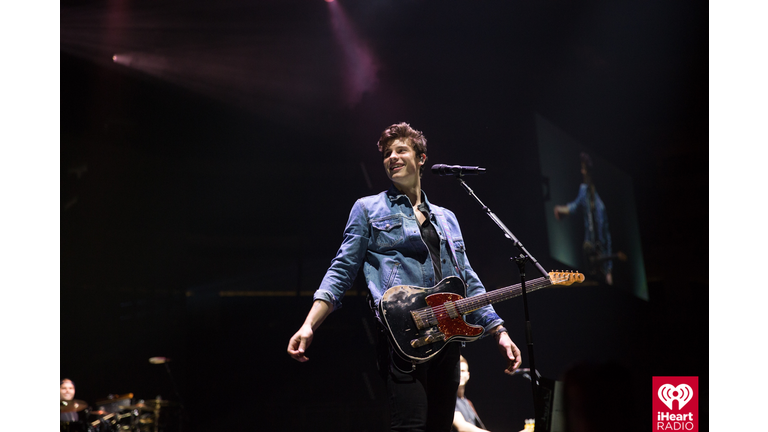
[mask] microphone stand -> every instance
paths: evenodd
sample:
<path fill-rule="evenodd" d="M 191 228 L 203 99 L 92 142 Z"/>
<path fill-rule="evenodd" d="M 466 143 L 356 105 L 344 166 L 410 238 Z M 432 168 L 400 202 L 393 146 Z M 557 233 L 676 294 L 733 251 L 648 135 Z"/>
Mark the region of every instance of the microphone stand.
<path fill-rule="evenodd" d="M 189 414 L 187 411 L 172 375 L 171 370 L 169 366 L 169 362 L 167 360 L 164 365 L 167 372 L 174 392 L 179 401 L 180 412 L 179 415 L 179 430 L 184 430 L 184 418 L 189 419 Z M 155 432 L 158 432 L 158 424 L 156 419 Z"/>
<path fill-rule="evenodd" d="M 519 256 L 510 258 L 518 265 L 521 281 L 521 291 L 524 308 L 524 314 L 526 326 L 526 337 L 528 350 L 530 361 L 530 370 L 535 372 L 530 374 L 535 414 L 536 419 L 543 419 L 538 424 L 548 430 L 547 424 L 549 423 L 544 412 L 544 402 L 540 392 L 539 382 L 539 378 L 535 364 L 534 350 L 531 324 L 529 314 L 525 281 L 525 265 L 529 260 L 543 276 L 549 278 L 548 273 L 526 249 L 523 245 L 514 235 L 488 207 L 481 201 L 470 187 L 466 183 L 463 179 L 463 175 L 459 172 L 455 176 L 465 191 L 477 201 L 486 213 L 493 221 L 504 233 L 505 237 L 512 241 L 514 246 L 521 252 Z"/>

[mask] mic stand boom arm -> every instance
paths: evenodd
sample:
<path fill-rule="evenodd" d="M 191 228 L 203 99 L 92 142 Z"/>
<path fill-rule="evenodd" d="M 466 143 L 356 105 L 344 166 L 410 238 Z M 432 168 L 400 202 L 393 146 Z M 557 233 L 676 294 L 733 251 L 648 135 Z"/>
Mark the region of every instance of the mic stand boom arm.
<path fill-rule="evenodd" d="M 538 262 L 525 248 L 523 245 L 514 235 L 488 207 L 481 201 L 470 187 L 466 184 L 461 175 L 457 175 L 456 177 L 466 192 L 476 200 L 487 214 L 504 233 L 506 238 L 510 239 L 513 243 L 521 252 L 526 259 L 530 260 L 543 276 L 548 278 L 549 277 L 548 273 Z"/>
<path fill-rule="evenodd" d="M 512 258 L 517 262 L 520 273 L 521 283 L 521 291 L 524 308 L 524 313 L 526 324 L 526 338 L 527 342 L 531 374 L 531 381 L 533 398 L 534 402 L 535 416 L 538 419 L 543 416 L 544 403 L 539 390 L 539 379 L 535 365 L 532 333 L 527 300 L 527 296 L 525 284 L 525 261 L 531 261 L 541 274 L 549 279 L 549 275 L 533 256 L 527 251 L 523 245 L 514 235 L 488 207 L 481 201 L 470 187 L 464 181 L 461 174 L 457 174 L 456 178 L 469 195 L 473 197 L 480 205 L 486 213 L 504 233 L 505 237 L 511 240 L 521 253 L 519 257 Z"/>

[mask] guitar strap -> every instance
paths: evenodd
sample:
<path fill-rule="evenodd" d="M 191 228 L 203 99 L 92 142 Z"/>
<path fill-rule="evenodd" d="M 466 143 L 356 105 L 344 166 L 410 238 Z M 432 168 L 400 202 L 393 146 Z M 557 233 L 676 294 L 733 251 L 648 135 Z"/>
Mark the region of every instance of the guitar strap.
<path fill-rule="evenodd" d="M 452 255 L 454 268 L 456 270 L 456 274 L 464 280 L 465 279 L 462 274 L 459 267 L 457 257 L 455 252 L 454 237 L 449 225 L 442 210 L 434 209 L 433 213 L 436 217 L 438 222 L 442 227 L 444 232 L 445 232 L 448 245 L 448 249 Z"/>

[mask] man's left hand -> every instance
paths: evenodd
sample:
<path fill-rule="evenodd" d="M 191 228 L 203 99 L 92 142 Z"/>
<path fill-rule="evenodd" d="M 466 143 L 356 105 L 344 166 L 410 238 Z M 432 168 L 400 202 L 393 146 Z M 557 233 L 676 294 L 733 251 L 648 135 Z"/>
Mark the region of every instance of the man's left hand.
<path fill-rule="evenodd" d="M 494 335 L 497 340 L 500 352 L 507 358 L 508 364 L 504 372 L 511 375 L 522 364 L 520 349 L 512 342 L 507 332 L 503 332 L 498 335 Z"/>

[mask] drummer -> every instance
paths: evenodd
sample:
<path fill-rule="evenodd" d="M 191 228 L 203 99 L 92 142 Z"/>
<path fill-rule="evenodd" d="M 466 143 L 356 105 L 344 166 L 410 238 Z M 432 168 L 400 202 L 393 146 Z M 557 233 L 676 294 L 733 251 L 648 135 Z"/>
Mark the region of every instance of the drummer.
<path fill-rule="evenodd" d="M 66 378 L 61 380 L 60 385 L 60 401 L 70 401 L 74 400 L 75 392 L 75 385 L 71 379 Z M 78 421 L 79 419 L 77 412 L 60 412 L 60 421 Z"/>

